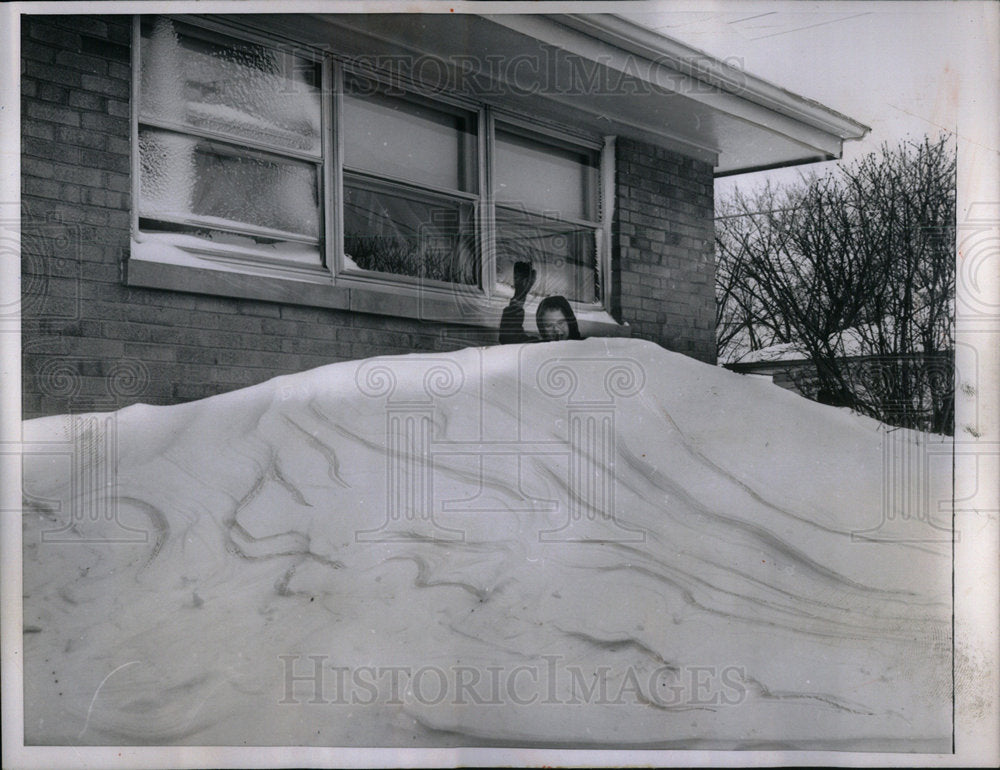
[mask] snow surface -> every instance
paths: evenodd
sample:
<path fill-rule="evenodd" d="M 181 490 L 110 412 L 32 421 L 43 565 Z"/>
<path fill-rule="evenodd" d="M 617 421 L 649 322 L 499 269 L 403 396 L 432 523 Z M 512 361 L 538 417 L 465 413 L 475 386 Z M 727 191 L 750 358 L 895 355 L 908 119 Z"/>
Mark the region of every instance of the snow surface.
<path fill-rule="evenodd" d="M 626 746 L 950 751 L 951 740 L 950 548 L 946 532 L 927 526 L 893 531 L 879 543 L 851 537 L 882 522 L 885 440 L 925 455 L 947 440 L 899 431 L 636 340 L 592 339 L 381 358 L 333 364 L 200 401 L 168 407 L 137 405 L 106 415 L 48 417 L 25 422 L 24 513 L 25 736 L 27 744 L 475 745 Z M 948 500 L 950 463 L 924 463 L 921 472 L 891 478 L 900 499 L 922 492 Z"/>

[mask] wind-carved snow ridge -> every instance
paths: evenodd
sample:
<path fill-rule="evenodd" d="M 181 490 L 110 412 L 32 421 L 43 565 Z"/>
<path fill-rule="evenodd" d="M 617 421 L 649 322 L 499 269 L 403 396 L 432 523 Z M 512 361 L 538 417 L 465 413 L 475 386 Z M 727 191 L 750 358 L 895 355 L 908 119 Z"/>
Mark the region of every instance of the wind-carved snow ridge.
<path fill-rule="evenodd" d="M 597 746 L 618 747 L 841 749 L 947 751 L 951 732 L 950 530 L 934 518 L 951 497 L 947 440 L 899 431 L 638 341 L 593 339 L 380 358 L 335 364 L 201 401 L 170 407 L 134 406 L 109 415 L 59 416 L 24 423 L 25 736 L 32 743 Z M 893 450 L 921 456 L 918 470 L 900 475 Z"/>

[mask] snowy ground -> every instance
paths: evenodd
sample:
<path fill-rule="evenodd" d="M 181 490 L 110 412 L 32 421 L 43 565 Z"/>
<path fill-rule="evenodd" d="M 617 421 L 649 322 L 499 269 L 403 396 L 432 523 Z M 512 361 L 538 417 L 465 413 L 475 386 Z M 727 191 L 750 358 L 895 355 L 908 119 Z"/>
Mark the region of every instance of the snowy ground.
<path fill-rule="evenodd" d="M 951 744 L 951 557 L 948 513 L 950 458 L 945 439 L 899 431 L 636 340 L 596 340 L 487 348 L 334 364 L 198 402 L 168 407 L 133 406 L 113 414 L 46 418 L 26 422 L 24 546 L 25 736 L 27 744 L 414 745 L 628 746 L 949 751 Z"/>

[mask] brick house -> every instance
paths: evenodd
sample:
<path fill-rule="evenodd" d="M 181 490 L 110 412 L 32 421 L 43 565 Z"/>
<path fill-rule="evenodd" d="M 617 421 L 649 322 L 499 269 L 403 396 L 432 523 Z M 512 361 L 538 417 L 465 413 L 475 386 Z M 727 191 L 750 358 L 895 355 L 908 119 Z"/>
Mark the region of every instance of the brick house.
<path fill-rule="evenodd" d="M 496 343 L 497 323 L 510 295 L 513 262 L 531 258 L 541 276 L 525 313 L 544 295 L 558 293 L 570 298 L 586 335 L 635 335 L 714 363 L 713 176 L 839 158 L 844 141 L 862 137 L 865 127 L 616 15 L 288 14 L 223 16 L 21 16 L 22 100 L 22 384 L 24 417 L 201 398 L 334 361 Z"/>

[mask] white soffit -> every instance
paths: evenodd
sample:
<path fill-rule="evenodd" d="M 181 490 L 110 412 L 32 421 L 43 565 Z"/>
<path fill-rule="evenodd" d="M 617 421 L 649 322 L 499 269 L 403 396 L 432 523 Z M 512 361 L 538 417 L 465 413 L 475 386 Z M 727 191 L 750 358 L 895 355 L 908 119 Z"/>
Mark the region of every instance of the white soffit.
<path fill-rule="evenodd" d="M 425 57 L 423 69 L 450 85 L 467 86 L 489 103 L 572 124 L 597 135 L 616 134 L 659 144 L 713 164 L 717 176 L 839 158 L 844 141 L 863 138 L 869 128 L 816 102 L 791 93 L 627 19 L 609 14 L 540 15 L 514 14 L 326 14 L 314 16 L 290 15 L 229 17 L 299 42 L 318 46 L 370 62 L 382 57 L 393 67 L 400 61 L 419 62 Z"/>

